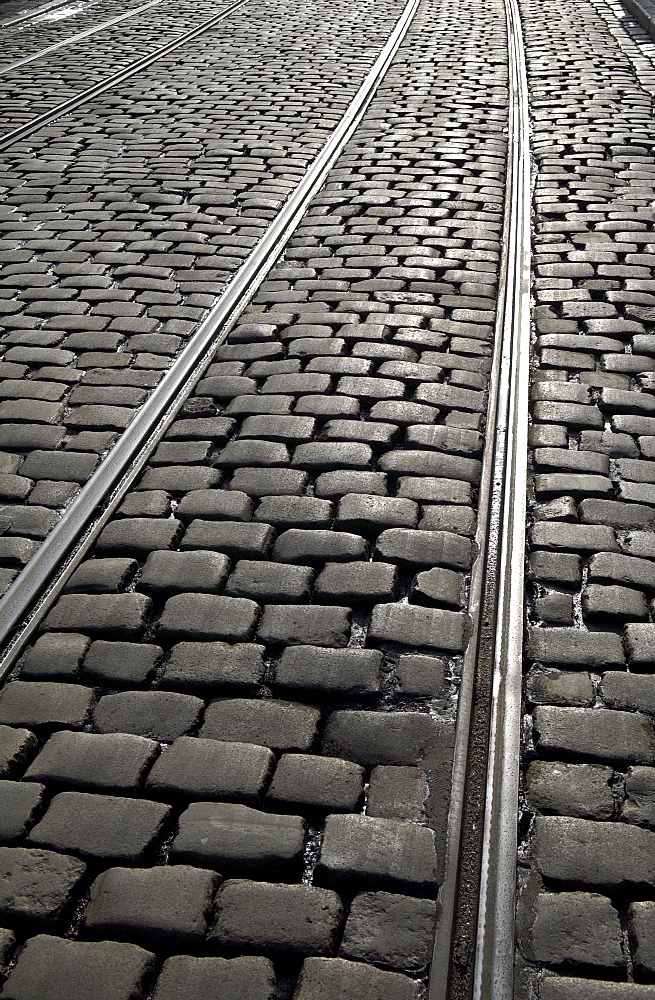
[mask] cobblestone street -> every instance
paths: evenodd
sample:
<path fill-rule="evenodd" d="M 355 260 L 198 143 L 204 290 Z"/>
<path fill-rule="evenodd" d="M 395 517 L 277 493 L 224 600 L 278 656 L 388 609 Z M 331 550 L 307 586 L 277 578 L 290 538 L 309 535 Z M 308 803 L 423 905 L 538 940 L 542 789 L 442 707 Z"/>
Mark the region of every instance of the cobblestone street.
<path fill-rule="evenodd" d="M 3 1 L 0 5 L 0 324 L 0 963 L 3 1000 L 655 1000 L 655 5 L 648 0 L 381 0 L 243 0 Z"/>

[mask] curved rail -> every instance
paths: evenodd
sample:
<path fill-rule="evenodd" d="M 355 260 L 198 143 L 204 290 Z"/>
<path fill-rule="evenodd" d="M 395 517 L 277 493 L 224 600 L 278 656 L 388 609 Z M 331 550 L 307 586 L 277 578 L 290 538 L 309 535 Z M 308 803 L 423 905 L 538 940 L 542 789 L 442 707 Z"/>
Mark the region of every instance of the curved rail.
<path fill-rule="evenodd" d="M 405 7 L 388 39 L 338 125 L 257 245 L 228 284 L 208 315 L 137 415 L 0 602 L 0 680 L 5 677 L 44 614 L 117 506 L 211 361 L 215 349 L 225 339 L 267 275 L 365 113 L 408 30 L 421 0 L 408 0 Z"/>
<path fill-rule="evenodd" d="M 100 96 L 113 87 L 130 78 L 160 59 L 203 34 L 244 6 L 250 0 L 234 0 L 225 10 L 185 33 L 178 38 L 162 46 L 109 77 L 39 116 L 0 137 L 0 151 L 3 151 L 64 115 Z"/>
<path fill-rule="evenodd" d="M 67 5 L 71 0 L 50 0 L 50 2 L 44 4 L 30 11 L 26 11 L 9 20 L 0 20 L 0 27 L 9 27 L 32 19 L 53 9 Z"/>
<path fill-rule="evenodd" d="M 470 611 L 475 626 L 465 659 L 459 699 L 445 875 L 440 897 L 443 908 L 436 939 L 433 966 L 429 1000 L 513 1000 L 513 984 L 518 785 L 521 711 L 521 688 L 530 329 L 530 215 L 531 209 L 528 86 L 518 0 L 506 0 L 509 84 L 508 153 L 503 242 L 486 442 L 483 463 L 477 538 L 480 553 L 472 574 Z"/>
<path fill-rule="evenodd" d="M 149 0 L 149 2 L 85 30 L 44 48 L 37 52 L 0 67 L 0 75 L 5 74 L 59 49 L 74 43 L 144 11 L 163 2 L 163 0 Z"/>

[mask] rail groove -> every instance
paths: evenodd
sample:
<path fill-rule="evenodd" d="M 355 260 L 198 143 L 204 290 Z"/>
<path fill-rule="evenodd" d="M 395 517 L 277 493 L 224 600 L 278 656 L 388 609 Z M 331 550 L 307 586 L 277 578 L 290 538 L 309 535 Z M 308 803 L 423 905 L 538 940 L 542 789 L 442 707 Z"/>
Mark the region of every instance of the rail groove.
<path fill-rule="evenodd" d="M 233 14 L 246 4 L 250 0 L 236 0 L 223 11 L 182 35 L 178 38 L 160 47 L 151 53 L 135 61 L 116 73 L 39 116 L 0 137 L 0 151 L 4 151 L 55 120 L 100 96 L 109 90 L 147 68 L 155 62 L 196 38 Z"/>
<path fill-rule="evenodd" d="M 432 970 L 442 970 L 431 978 L 429 1000 L 511 1000 L 513 993 L 515 884 L 521 703 L 521 683 L 530 328 L 530 178 L 528 90 L 522 30 L 517 0 L 506 0 L 509 81 L 508 156 L 503 242 L 490 396 L 476 539 L 480 552 L 472 573 L 470 613 L 475 626 L 465 659 L 459 699 L 445 878 L 440 895 L 443 911 L 436 938 Z"/>
<path fill-rule="evenodd" d="M 268 273 L 366 111 L 406 34 L 421 0 L 408 0 L 392 32 L 338 125 L 260 241 L 226 287 L 207 317 L 137 415 L 0 602 L 0 680 L 5 677 L 44 614 L 63 588 L 68 577 L 90 547 L 211 361 L 214 350 L 226 337 Z"/>
<path fill-rule="evenodd" d="M 55 51 L 81 40 L 138 14 L 154 6 L 161 4 L 164 0 L 148 0 L 148 2 L 85 30 L 44 48 L 32 54 L 0 67 L 0 76 L 41 58 Z"/>

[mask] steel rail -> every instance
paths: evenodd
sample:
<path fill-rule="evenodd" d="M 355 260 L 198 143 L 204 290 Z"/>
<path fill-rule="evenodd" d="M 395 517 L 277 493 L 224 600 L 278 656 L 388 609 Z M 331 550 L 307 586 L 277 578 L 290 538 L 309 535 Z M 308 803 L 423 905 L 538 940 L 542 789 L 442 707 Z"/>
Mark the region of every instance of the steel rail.
<path fill-rule="evenodd" d="M 0 67 L 0 76 L 24 65 L 39 59 L 52 52 L 83 39 L 146 10 L 165 1 L 163 0 L 150 0 L 148 2 L 97 25 L 44 48 L 37 52 Z"/>
<path fill-rule="evenodd" d="M 137 415 L 0 602 L 0 680 L 5 677 L 44 614 L 63 588 L 67 578 L 89 549 L 212 360 L 215 348 L 223 342 L 269 272 L 364 115 L 406 34 L 421 0 L 408 0 L 394 28 L 341 120 L 257 245 L 228 284 L 204 321 Z"/>
<path fill-rule="evenodd" d="M 508 152 L 502 251 L 487 426 L 476 538 L 480 551 L 472 572 L 470 610 L 475 628 L 464 660 L 459 699 L 444 882 L 439 896 L 442 908 L 435 944 L 428 1000 L 512 1000 L 515 939 L 515 903 L 521 702 L 530 327 L 530 222 L 531 212 L 528 90 L 522 30 L 517 0 L 505 0 L 509 75 Z"/>
<path fill-rule="evenodd" d="M 9 27 L 22 22 L 27 21 L 51 10 L 60 7 L 65 6 L 71 2 L 71 0 L 51 0 L 51 2 L 46 3 L 31 11 L 27 11 L 11 19 L 0 21 L 0 27 Z"/>
<path fill-rule="evenodd" d="M 0 151 L 3 151 L 64 115 L 74 110 L 135 75 L 155 62 L 196 38 L 230 16 L 246 4 L 250 0 L 236 0 L 223 11 L 172 41 L 167 43 L 104 80 L 0 137 Z"/>

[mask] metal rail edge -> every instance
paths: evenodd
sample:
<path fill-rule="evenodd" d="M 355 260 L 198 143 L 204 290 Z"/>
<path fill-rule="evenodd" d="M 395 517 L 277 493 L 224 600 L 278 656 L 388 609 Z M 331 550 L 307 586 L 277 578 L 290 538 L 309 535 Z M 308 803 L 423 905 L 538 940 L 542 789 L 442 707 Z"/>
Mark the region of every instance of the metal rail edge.
<path fill-rule="evenodd" d="M 502 251 L 488 417 L 476 539 L 480 551 L 472 572 L 470 610 L 475 627 L 464 660 L 459 698 L 444 881 L 439 896 L 442 908 L 435 944 L 428 1000 L 513 1000 L 518 789 L 520 744 L 530 333 L 530 228 L 531 210 L 528 89 L 523 39 L 518 0 L 505 0 L 508 53 L 508 156 Z"/>
<path fill-rule="evenodd" d="M 25 11 L 13 18 L 0 21 L 0 28 L 7 27 L 12 27 L 17 24 L 30 20 L 53 9 L 66 5 L 71 0 L 50 0 L 50 2 L 44 4 L 30 11 Z"/>
<path fill-rule="evenodd" d="M 341 120 L 258 244 L 225 288 L 205 320 L 126 430 L 0 602 L 0 681 L 5 677 L 46 611 L 59 594 L 70 574 L 89 549 L 212 360 L 215 348 L 223 342 L 271 269 L 305 213 L 310 201 L 322 186 L 330 170 L 362 119 L 406 34 L 421 0 L 408 0 L 393 30 Z"/>
<path fill-rule="evenodd" d="M 163 0 L 148 0 L 150 1 L 117 16 L 44 48 L 37 52 L 0 67 L 0 75 L 3 75 L 20 67 L 43 57 L 54 51 L 77 42 L 85 38 L 144 11 L 163 2 Z"/>
<path fill-rule="evenodd" d="M 175 39 L 162 46 L 97 84 L 91 87 L 18 127 L 0 137 L 0 151 L 3 151 L 64 115 L 74 110 L 135 75 L 155 62 L 196 38 L 230 16 L 246 4 L 250 0 L 236 0 L 223 11 Z"/>

